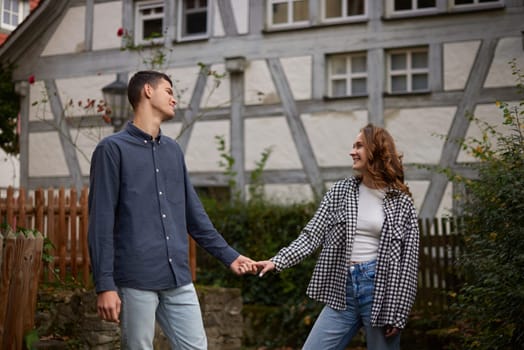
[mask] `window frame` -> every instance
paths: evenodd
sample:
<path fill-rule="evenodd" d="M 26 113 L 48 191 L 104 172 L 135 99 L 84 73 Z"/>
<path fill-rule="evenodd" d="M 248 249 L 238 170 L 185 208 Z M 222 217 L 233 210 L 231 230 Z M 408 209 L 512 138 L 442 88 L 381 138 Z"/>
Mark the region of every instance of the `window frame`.
<path fill-rule="evenodd" d="M 342 9 L 343 15 L 339 17 L 335 17 L 329 18 L 326 17 L 326 4 L 327 0 L 321 0 L 320 4 L 321 8 L 320 10 L 322 23 L 323 23 L 358 22 L 364 21 L 368 19 L 368 0 L 362 0 L 364 5 L 364 13 L 361 15 L 357 15 L 349 16 L 343 14 L 347 12 L 347 1 L 343 0 L 337 0 L 342 2 Z"/>
<path fill-rule="evenodd" d="M 395 0 L 385 0 L 386 7 L 385 8 L 386 12 L 386 16 L 389 18 L 406 17 L 410 17 L 439 14 L 441 11 L 439 8 L 439 0 L 435 0 L 435 6 L 430 8 L 416 8 L 416 0 L 411 0 L 412 4 L 412 9 L 406 10 L 395 11 Z"/>
<path fill-rule="evenodd" d="M 487 9 L 493 9 L 502 8 L 506 5 L 504 0 L 497 0 L 492 2 L 486 3 L 479 3 L 479 0 L 472 0 L 475 2 L 472 4 L 466 4 L 456 5 L 454 0 L 448 0 L 447 2 L 448 8 L 450 12 L 460 12 L 480 10 Z"/>
<path fill-rule="evenodd" d="M 213 16 L 214 0 L 207 0 L 206 13 L 206 32 L 204 33 L 185 35 L 183 28 L 186 21 L 184 9 L 185 0 L 179 0 L 177 6 L 177 41 L 181 42 L 186 41 L 198 40 L 207 39 L 211 36 L 212 16 Z M 203 12 L 202 10 L 198 12 Z"/>
<path fill-rule="evenodd" d="M 387 85 L 386 90 L 388 94 L 395 95 L 409 94 L 426 93 L 430 92 L 430 76 L 429 57 L 430 53 L 429 46 L 417 46 L 419 47 L 401 48 L 388 50 L 386 53 L 386 65 Z M 394 74 L 392 73 L 391 65 L 392 55 L 402 53 L 406 54 L 406 68 L 403 70 L 396 70 Z M 412 55 L 417 52 L 425 52 L 428 58 L 426 64 L 426 68 L 412 68 Z M 412 78 L 414 74 L 421 74 L 423 73 L 427 75 L 427 86 L 425 89 L 417 90 L 413 90 L 412 83 Z M 406 76 L 407 78 L 405 91 L 392 91 L 392 78 L 395 76 Z"/>
<path fill-rule="evenodd" d="M 327 69 L 327 97 L 335 99 L 339 98 L 356 97 L 364 97 L 369 95 L 367 86 L 369 78 L 369 75 L 367 63 L 367 52 L 363 51 L 357 52 L 334 53 L 326 55 Z M 346 74 L 337 74 L 333 73 L 333 60 L 337 57 L 344 57 L 346 61 Z M 346 93 L 342 96 L 335 96 L 333 89 L 333 80 L 341 80 L 345 77 L 346 85 Z M 366 66 L 365 72 L 359 72 L 353 73 L 351 69 L 352 59 L 357 57 L 365 58 L 364 59 Z M 352 93 L 352 83 L 353 79 L 361 79 L 366 78 L 366 91 L 363 93 Z"/>
<path fill-rule="evenodd" d="M 164 32 L 166 28 L 165 21 L 165 4 L 163 0 L 147 0 L 143 1 L 136 1 L 134 11 L 135 17 L 134 32 L 135 36 L 134 41 L 135 45 L 150 44 L 156 44 L 163 43 L 165 39 L 165 34 Z M 162 20 L 162 26 L 163 30 L 160 37 L 156 38 L 146 39 L 143 38 L 144 20 L 147 19 L 155 19 L 160 17 Z M 162 15 L 155 15 L 150 17 L 141 15 L 141 10 L 148 7 L 153 8 L 160 7 L 160 4 L 162 8 Z"/>
<path fill-rule="evenodd" d="M 7 10 L 4 8 L 5 4 L 5 0 L 1 0 L 3 1 L 0 1 L 1 5 L 1 13 L 0 24 L 1 28 L 2 28 L 13 31 L 24 19 L 24 4 L 23 0 L 17 0 L 18 2 L 18 23 L 14 25 L 10 23 L 5 23 L 4 20 L 4 12 L 8 10 L 10 19 L 11 21 L 14 13 L 11 9 Z"/>
<path fill-rule="evenodd" d="M 279 29 L 298 28 L 308 26 L 311 24 L 311 19 L 309 13 L 309 7 L 310 5 L 308 0 L 266 0 L 266 27 L 269 29 Z M 285 23 L 273 24 L 273 14 L 272 12 L 273 4 L 277 4 L 280 3 L 288 3 L 288 9 L 287 17 L 288 21 Z M 307 20 L 292 22 L 293 15 L 293 6 L 289 6 L 298 1 L 303 1 L 307 4 L 308 8 L 308 18 Z"/>

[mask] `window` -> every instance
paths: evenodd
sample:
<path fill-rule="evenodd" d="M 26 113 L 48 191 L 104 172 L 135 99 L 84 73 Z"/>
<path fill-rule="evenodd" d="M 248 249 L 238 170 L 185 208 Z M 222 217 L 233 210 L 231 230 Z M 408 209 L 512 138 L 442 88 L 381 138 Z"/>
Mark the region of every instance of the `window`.
<path fill-rule="evenodd" d="M 349 54 L 333 55 L 328 57 L 328 97 L 334 97 L 357 96 L 363 96 L 367 94 L 367 70 L 366 53 L 360 53 L 358 54 Z"/>
<path fill-rule="evenodd" d="M 393 12 L 410 11 L 417 11 L 429 9 L 436 9 L 436 0 L 394 0 L 393 8 Z"/>
<path fill-rule="evenodd" d="M 270 27 L 285 27 L 309 24 L 309 15 L 308 0 L 268 0 L 268 22 Z"/>
<path fill-rule="evenodd" d="M 323 20 L 328 21 L 346 19 L 356 19 L 360 18 L 365 17 L 366 11 L 366 0 L 323 0 L 322 8 Z"/>
<path fill-rule="evenodd" d="M 208 0 L 184 0 L 179 2 L 179 17 L 178 21 L 179 37 L 180 40 L 188 40 L 206 38 L 209 36 L 208 30 L 209 26 L 209 17 L 208 10 L 209 12 Z"/>
<path fill-rule="evenodd" d="M 164 34 L 164 27 L 163 23 L 164 13 L 164 1 L 144 1 L 136 3 L 136 12 L 135 32 L 136 36 L 135 43 L 137 44 L 163 42 L 162 41 Z"/>
<path fill-rule="evenodd" d="M 428 91 L 429 87 L 428 82 L 429 73 L 428 64 L 428 48 L 417 48 L 408 50 L 395 50 L 388 53 L 387 63 L 388 67 L 388 91 L 391 93 L 398 93 L 413 92 Z"/>
<path fill-rule="evenodd" d="M 483 8 L 498 7 L 504 4 L 502 0 L 451 0 L 450 2 L 452 7 L 455 9 L 460 9 Z"/>
<path fill-rule="evenodd" d="M 4 28 L 12 30 L 16 28 L 20 23 L 23 19 L 23 5 L 21 0 L 2 0 L 2 28 Z"/>

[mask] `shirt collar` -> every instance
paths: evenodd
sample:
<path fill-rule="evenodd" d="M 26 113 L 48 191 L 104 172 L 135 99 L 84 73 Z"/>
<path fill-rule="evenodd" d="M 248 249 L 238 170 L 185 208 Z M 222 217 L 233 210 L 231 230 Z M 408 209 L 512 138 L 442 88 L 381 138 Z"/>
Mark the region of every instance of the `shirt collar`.
<path fill-rule="evenodd" d="M 141 140 L 152 141 L 153 139 L 152 135 L 149 134 L 140 129 L 134 125 L 132 121 L 129 121 L 126 126 L 126 131 L 133 136 L 140 139 Z M 155 141 L 160 142 L 161 136 L 162 136 L 162 132 L 163 131 L 159 130 L 159 133 Z"/>

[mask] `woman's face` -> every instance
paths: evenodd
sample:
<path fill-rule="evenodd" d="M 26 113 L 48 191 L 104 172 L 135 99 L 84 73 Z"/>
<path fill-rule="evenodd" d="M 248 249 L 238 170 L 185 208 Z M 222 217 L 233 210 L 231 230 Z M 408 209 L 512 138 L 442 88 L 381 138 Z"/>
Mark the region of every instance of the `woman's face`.
<path fill-rule="evenodd" d="M 364 142 L 362 133 L 359 133 L 356 138 L 353 144 L 352 151 L 349 153 L 353 160 L 353 169 L 358 172 L 362 174 L 366 171 L 366 166 L 368 161 L 367 154 Z"/>

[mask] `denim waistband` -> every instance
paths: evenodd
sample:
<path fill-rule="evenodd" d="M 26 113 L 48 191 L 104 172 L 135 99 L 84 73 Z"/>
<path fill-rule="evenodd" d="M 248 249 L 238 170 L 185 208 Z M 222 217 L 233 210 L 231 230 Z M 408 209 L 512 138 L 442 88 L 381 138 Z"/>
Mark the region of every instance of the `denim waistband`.
<path fill-rule="evenodd" d="M 358 263 L 351 263 L 349 267 L 350 271 L 358 271 L 363 272 L 373 270 L 375 270 L 376 263 L 376 259 L 370 261 Z"/>

